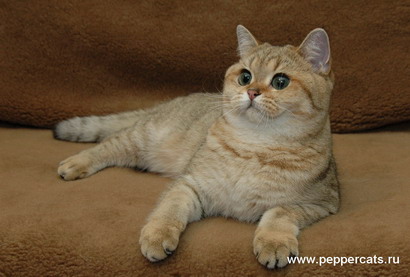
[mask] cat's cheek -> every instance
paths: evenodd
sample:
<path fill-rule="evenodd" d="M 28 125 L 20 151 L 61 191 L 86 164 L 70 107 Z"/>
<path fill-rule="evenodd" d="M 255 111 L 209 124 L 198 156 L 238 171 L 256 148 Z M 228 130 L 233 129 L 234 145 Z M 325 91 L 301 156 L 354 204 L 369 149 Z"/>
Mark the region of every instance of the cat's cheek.
<path fill-rule="evenodd" d="M 232 114 L 243 114 L 247 112 L 251 105 L 251 101 L 247 95 L 246 93 L 237 93 L 230 99 L 231 111 L 228 112 Z"/>
<path fill-rule="evenodd" d="M 314 117 L 314 111 L 315 111 L 310 104 L 306 101 L 294 101 L 296 102 L 287 103 L 285 102 L 282 106 L 284 110 L 293 116 L 303 117 L 303 118 L 307 119 L 312 118 L 313 115 Z"/>
<path fill-rule="evenodd" d="M 242 93 L 240 98 L 241 100 L 241 106 L 243 110 L 246 110 L 250 108 L 251 104 L 251 100 L 250 100 L 248 95 L 246 94 L 248 93 Z"/>
<path fill-rule="evenodd" d="M 231 79 L 233 80 L 226 80 L 224 84 L 223 94 L 228 96 L 232 97 L 237 94 L 240 89 L 242 88 L 238 83 L 236 79 Z"/>

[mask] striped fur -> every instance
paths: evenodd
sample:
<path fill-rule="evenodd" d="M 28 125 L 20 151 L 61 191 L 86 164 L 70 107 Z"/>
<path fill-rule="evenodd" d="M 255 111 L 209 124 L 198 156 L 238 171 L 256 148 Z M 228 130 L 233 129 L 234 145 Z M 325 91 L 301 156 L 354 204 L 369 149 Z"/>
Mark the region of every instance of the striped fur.
<path fill-rule="evenodd" d="M 53 130 L 53 134 L 56 139 L 79 142 L 100 142 L 105 138 L 123 129 L 131 127 L 138 121 L 138 119 L 144 116 L 145 112 L 141 110 L 142 111 L 135 111 L 120 113 L 120 114 L 101 116 L 75 117 L 57 124 Z"/>
<path fill-rule="evenodd" d="M 55 133 L 57 138 L 76 141 L 103 141 L 94 147 L 64 160 L 57 171 L 66 181 L 86 177 L 108 166 L 127 166 L 163 173 L 175 179 L 150 217 L 140 236 L 141 251 L 146 258 L 154 262 L 165 258 L 176 249 L 180 236 L 188 223 L 209 216 L 226 216 L 249 222 L 259 222 L 254 239 L 254 251 L 258 261 L 269 268 L 286 266 L 288 255 L 298 255 L 298 230 L 328 215 L 337 212 L 339 199 L 335 162 L 333 158 L 328 110 L 333 81 L 332 73 L 329 68 L 331 56 L 319 54 L 320 48 L 312 48 L 306 41 L 314 43 L 316 38 L 324 40 L 316 45 L 325 47 L 327 35 L 317 28 L 312 38 L 308 38 L 300 49 L 292 46 L 275 47 L 266 43 L 261 44 L 243 27 L 240 31 L 240 60 L 226 71 L 223 94 L 206 94 L 200 93 L 178 98 L 147 110 L 100 117 L 75 118 L 58 124 Z M 276 73 L 283 73 L 289 76 L 291 81 L 288 87 L 282 90 L 276 90 L 269 84 Z M 240 85 L 237 78 L 244 68 L 252 73 L 252 81 L 247 85 Z M 261 94 L 251 101 L 247 89 L 258 90 Z M 309 54 L 309 49 L 315 49 L 314 60 Z M 313 65 L 312 61 L 321 63 L 321 67 Z M 322 55 L 326 60 L 321 62 Z"/>

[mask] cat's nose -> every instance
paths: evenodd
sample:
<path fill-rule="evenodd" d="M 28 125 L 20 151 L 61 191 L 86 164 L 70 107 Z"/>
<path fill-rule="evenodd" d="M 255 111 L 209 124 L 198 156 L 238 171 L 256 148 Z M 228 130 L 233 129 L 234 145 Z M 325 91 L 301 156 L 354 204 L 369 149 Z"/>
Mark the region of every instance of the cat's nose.
<path fill-rule="evenodd" d="M 248 95 L 250 100 L 252 100 L 258 96 L 260 95 L 259 89 L 248 89 L 247 92 Z"/>

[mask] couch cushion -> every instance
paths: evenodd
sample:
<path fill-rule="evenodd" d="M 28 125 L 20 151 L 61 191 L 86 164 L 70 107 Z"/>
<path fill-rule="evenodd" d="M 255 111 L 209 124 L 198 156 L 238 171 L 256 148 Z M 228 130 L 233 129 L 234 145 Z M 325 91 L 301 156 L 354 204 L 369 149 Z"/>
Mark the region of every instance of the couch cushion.
<path fill-rule="evenodd" d="M 409 15 L 407 1 L 364 1 L 359 4 L 354 1 L 275 1 L 268 4 L 261 0 L 246 2 L 225 1 L 216 5 L 211 1 L 182 1 L 178 3 L 163 1 L 70 1 L 42 0 L 28 4 L 23 1 L 7 1 L 1 5 L 0 12 L 2 23 L 0 30 L 0 120 L 35 126 L 49 127 L 61 120 L 69 117 L 93 114 L 104 114 L 150 106 L 158 101 L 197 91 L 215 91 L 221 87 L 224 73 L 228 66 L 237 61 L 235 29 L 237 24 L 244 24 L 262 41 L 267 41 L 275 45 L 293 44 L 298 46 L 311 29 L 324 26 L 330 36 L 336 84 L 331 109 L 332 128 L 336 133 L 368 129 L 410 119 L 410 92 L 408 78 L 410 71 L 408 64 L 409 49 L 408 35 L 410 26 L 408 22 Z"/>
<path fill-rule="evenodd" d="M 64 182 L 56 173 L 58 161 L 93 145 L 72 143 L 53 140 L 51 131 L 2 126 L 0 133 L 0 276 L 183 276 L 201 274 L 212 276 L 271 276 L 271 272 L 259 265 L 252 252 L 252 242 L 255 225 L 222 218 L 210 218 L 189 225 L 183 234 L 177 251 L 166 261 L 154 264 L 149 263 L 140 252 L 138 244 L 139 232 L 169 180 L 152 173 L 145 173 L 123 168 L 109 168 L 83 180 Z M 341 182 L 341 211 L 303 230 L 300 236 L 300 256 L 318 257 L 400 257 L 400 264 L 349 264 L 341 266 L 310 264 L 295 264 L 277 271 L 275 276 L 296 276 L 318 274 L 322 276 L 371 275 L 408 276 L 408 262 L 410 250 L 409 221 L 410 172 L 408 168 L 410 161 L 410 124 L 399 128 L 369 133 L 334 135 L 334 150 Z"/>

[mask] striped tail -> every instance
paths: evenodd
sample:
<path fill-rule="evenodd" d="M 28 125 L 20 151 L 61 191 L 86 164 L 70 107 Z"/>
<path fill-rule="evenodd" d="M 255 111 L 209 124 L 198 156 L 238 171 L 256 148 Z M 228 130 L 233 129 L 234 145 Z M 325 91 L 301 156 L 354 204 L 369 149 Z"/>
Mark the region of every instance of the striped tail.
<path fill-rule="evenodd" d="M 104 116 L 98 116 L 76 117 L 60 122 L 56 125 L 53 131 L 54 138 L 67 141 L 86 142 L 98 142 L 111 135 L 123 129 L 131 127 L 137 122 L 139 118 L 145 114 L 146 111 L 140 110 L 138 111 L 134 111 Z"/>

